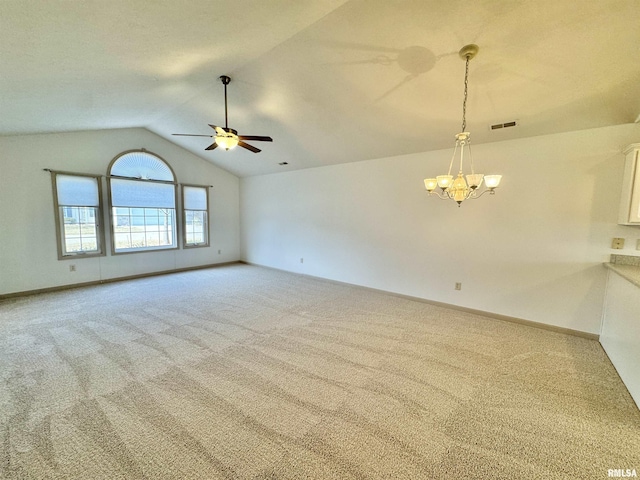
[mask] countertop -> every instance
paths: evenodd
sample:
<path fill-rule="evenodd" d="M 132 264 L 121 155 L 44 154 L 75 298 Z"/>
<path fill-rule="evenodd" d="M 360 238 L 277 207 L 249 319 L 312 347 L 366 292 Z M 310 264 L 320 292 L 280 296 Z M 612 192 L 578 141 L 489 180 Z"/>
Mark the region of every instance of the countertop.
<path fill-rule="evenodd" d="M 635 285 L 640 287 L 640 266 L 623 264 L 613 263 L 605 263 L 604 265 Z"/>

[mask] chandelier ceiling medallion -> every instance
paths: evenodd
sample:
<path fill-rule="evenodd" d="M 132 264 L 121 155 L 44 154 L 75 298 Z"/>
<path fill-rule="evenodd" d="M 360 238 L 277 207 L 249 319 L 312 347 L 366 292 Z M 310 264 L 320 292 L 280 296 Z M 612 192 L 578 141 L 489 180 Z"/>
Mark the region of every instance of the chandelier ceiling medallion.
<path fill-rule="evenodd" d="M 464 87 L 464 96 L 462 112 L 462 132 L 455 135 L 456 141 L 448 172 L 446 175 L 440 175 L 435 178 L 425 178 L 424 183 L 429 195 L 436 194 L 439 198 L 455 200 L 459 207 L 464 200 L 478 198 L 487 192 L 493 195 L 501 180 L 501 175 L 491 175 L 475 174 L 470 145 L 470 133 L 466 131 L 466 107 L 468 88 L 469 61 L 475 57 L 479 49 L 477 45 L 471 44 L 463 47 L 459 52 L 460 57 L 466 61 Z M 471 173 L 466 175 L 466 182 L 463 173 L 463 163 L 466 149 L 468 153 Z M 455 180 L 451 173 L 457 153 L 459 156 L 459 171 Z M 484 180 L 486 189 L 481 192 L 479 190 Z M 436 191 L 436 187 L 440 188 L 441 192 Z"/>

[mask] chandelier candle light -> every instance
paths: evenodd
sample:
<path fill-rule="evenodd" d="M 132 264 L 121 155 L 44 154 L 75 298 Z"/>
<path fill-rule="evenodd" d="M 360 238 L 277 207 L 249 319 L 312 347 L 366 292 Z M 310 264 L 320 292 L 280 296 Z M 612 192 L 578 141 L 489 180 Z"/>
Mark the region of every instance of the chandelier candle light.
<path fill-rule="evenodd" d="M 468 88 L 468 80 L 469 62 L 477 54 L 479 49 L 477 45 L 471 44 L 463 47 L 459 52 L 460 57 L 466 61 L 464 88 L 463 113 L 462 120 L 462 132 L 457 134 L 454 150 L 447 175 L 440 175 L 435 178 L 428 178 L 424 180 L 425 188 L 431 196 L 434 192 L 440 199 L 451 199 L 457 202 L 459 207 L 464 200 L 478 198 L 487 192 L 493 195 L 501 180 L 501 175 L 491 175 L 475 174 L 474 167 L 470 146 L 470 133 L 466 131 L 466 107 Z M 471 174 L 466 175 L 466 182 L 463 173 L 463 166 L 465 147 L 468 152 Z M 458 152 L 460 157 L 459 163 L 460 167 L 457 177 L 455 178 L 450 174 Z M 484 179 L 486 190 L 478 193 Z M 441 193 L 435 191 L 437 186 L 441 189 Z"/>

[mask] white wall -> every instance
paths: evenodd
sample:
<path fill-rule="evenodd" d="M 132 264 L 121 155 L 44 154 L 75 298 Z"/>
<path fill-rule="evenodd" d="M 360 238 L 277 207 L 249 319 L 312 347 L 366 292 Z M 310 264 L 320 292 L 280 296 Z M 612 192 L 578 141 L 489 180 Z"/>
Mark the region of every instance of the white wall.
<path fill-rule="evenodd" d="M 144 129 L 123 129 L 80 132 L 0 137 L 0 295 L 64 285 L 237 260 L 239 255 L 239 178 L 225 171 Z M 143 148 L 162 157 L 171 165 L 179 182 L 211 185 L 210 198 L 211 246 L 207 248 L 150 252 L 112 256 L 109 235 L 106 234 L 108 256 L 67 260 L 57 260 L 55 224 L 51 178 L 44 168 L 56 170 L 106 175 L 109 162 L 122 151 Z M 76 264 L 76 272 L 69 272 L 69 263 Z M 106 210 L 106 184 L 102 183 Z"/>
<path fill-rule="evenodd" d="M 640 228 L 616 226 L 625 145 L 640 141 L 640 125 L 633 124 L 473 146 L 474 159 L 480 173 L 503 173 L 503 182 L 495 196 L 486 196 L 458 207 L 452 202 L 427 197 L 422 180 L 446 170 L 452 151 L 445 150 L 241 179 L 241 243 L 243 260 L 254 263 L 567 328 L 599 334 L 605 282 L 604 261 L 608 261 L 612 236 L 627 237 L 627 247 L 635 248 Z M 462 291 L 454 291 L 454 282 L 462 282 Z M 637 253 L 619 250 L 615 253 Z"/>

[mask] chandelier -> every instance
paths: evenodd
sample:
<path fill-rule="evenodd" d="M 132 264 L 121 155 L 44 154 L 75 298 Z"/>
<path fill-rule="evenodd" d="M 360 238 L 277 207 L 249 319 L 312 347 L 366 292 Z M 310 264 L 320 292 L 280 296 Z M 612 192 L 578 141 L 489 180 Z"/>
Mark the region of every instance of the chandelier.
<path fill-rule="evenodd" d="M 470 133 L 466 131 L 466 106 L 468 90 L 468 82 L 469 62 L 477 53 L 479 49 L 477 45 L 471 44 L 463 47 L 459 52 L 460 57 L 466 61 L 464 88 L 464 96 L 462 112 L 462 132 L 455 135 L 456 141 L 448 172 L 446 175 L 440 175 L 435 178 L 427 178 L 423 181 L 430 196 L 435 193 L 439 198 L 455 200 L 459 207 L 464 200 L 478 198 L 488 192 L 493 195 L 501 180 L 501 175 L 491 175 L 475 174 L 470 145 Z M 463 173 L 463 165 L 465 154 L 465 148 L 468 153 L 471 173 L 466 175 L 466 181 Z M 459 155 L 459 170 L 455 180 L 451 173 L 457 155 Z M 479 189 L 484 181 L 486 189 L 480 192 Z M 440 188 L 440 192 L 436 191 L 436 187 Z"/>

